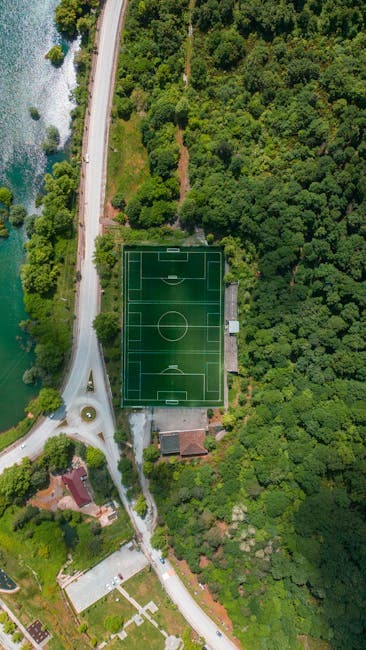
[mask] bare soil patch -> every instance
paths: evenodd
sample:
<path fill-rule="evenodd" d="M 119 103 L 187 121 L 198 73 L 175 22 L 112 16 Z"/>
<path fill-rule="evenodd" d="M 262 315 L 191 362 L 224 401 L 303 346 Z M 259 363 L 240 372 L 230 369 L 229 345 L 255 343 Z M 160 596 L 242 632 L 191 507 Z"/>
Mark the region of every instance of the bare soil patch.
<path fill-rule="evenodd" d="M 64 497 L 65 491 L 64 487 L 62 483 L 61 476 L 50 476 L 50 482 L 49 487 L 43 490 L 38 491 L 28 502 L 32 505 L 45 510 L 56 510 L 58 506 L 59 501 Z"/>
<path fill-rule="evenodd" d="M 209 614 L 215 620 L 224 628 L 228 636 L 239 649 L 241 647 L 239 641 L 232 637 L 233 627 L 231 620 L 224 606 L 215 601 L 207 586 L 203 589 L 199 586 L 198 577 L 192 573 L 186 561 L 176 559 L 171 551 L 169 554 L 169 559 L 176 568 L 178 574 L 183 576 L 184 581 L 190 588 L 196 597 L 196 599 L 199 604 L 204 606 L 204 608 Z M 204 562 L 209 562 L 205 556 L 201 556 L 200 565 L 202 560 Z"/>
<path fill-rule="evenodd" d="M 178 171 L 180 183 L 180 190 L 179 203 L 182 203 L 186 195 L 190 188 L 188 171 L 189 159 L 189 153 L 187 147 L 183 143 L 183 130 L 180 128 L 178 128 L 177 138 L 177 142 L 179 146 L 179 154 Z"/>
<path fill-rule="evenodd" d="M 204 568 L 208 566 L 209 565 L 209 561 L 207 557 L 205 555 L 201 555 L 200 558 L 199 564 L 200 568 Z"/>

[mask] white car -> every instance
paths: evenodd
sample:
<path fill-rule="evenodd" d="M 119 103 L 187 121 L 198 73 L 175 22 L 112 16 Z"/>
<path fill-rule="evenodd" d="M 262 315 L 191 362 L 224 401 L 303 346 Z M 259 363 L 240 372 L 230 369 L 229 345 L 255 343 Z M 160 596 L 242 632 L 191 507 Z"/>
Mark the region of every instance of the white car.
<path fill-rule="evenodd" d="M 22 443 L 20 446 L 21 449 L 24 449 L 26 447 L 26 443 Z"/>
<path fill-rule="evenodd" d="M 89 155 L 87 152 L 85 155 L 85 162 L 88 163 L 89 163 Z"/>

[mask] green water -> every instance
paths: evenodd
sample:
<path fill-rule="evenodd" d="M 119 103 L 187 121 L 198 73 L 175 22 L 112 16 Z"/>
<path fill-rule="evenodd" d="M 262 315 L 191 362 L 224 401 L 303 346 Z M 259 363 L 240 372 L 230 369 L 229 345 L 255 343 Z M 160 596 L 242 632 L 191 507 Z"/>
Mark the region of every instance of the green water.
<path fill-rule="evenodd" d="M 0 184 L 10 185 L 17 203 L 24 203 L 30 212 L 34 212 L 34 199 L 41 185 L 47 162 L 41 148 L 46 126 L 53 124 L 58 127 L 63 145 L 69 135 L 70 93 L 75 86 L 75 74 L 72 61 L 76 45 L 71 48 L 61 69 L 55 69 L 43 56 L 58 39 L 53 22 L 53 13 L 58 0 L 0 0 Z M 15 230 L 9 226 L 10 238 L 0 241 L 0 431 L 10 427 L 23 417 L 26 405 L 35 392 L 35 388 L 24 385 L 22 378 L 24 371 L 33 365 L 33 353 L 26 350 L 27 342 L 19 327 L 19 321 L 28 318 L 24 311 L 19 267 L 24 260 L 24 246 L 25 236 L 23 230 Z M 42 115 L 38 122 L 31 120 L 28 109 L 30 105 L 36 105 Z"/>

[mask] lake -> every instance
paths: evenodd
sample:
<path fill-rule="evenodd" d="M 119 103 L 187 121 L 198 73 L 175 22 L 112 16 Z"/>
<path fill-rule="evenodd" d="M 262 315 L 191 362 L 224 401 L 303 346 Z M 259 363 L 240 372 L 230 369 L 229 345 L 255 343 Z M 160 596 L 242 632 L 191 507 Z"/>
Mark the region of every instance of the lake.
<path fill-rule="evenodd" d="M 34 212 L 34 200 L 41 186 L 47 163 L 41 148 L 47 126 L 54 124 L 59 130 L 63 146 L 69 135 L 70 112 L 74 105 L 69 95 L 76 85 L 73 56 L 78 44 L 72 45 L 61 68 L 56 69 L 43 57 L 52 45 L 60 41 L 53 22 L 54 9 L 58 0 L 0 0 L 0 97 L 1 101 L 0 122 L 0 185 L 9 185 L 14 193 L 14 203 L 24 203 L 29 212 Z M 23 229 L 15 230 L 8 225 L 10 235 L 8 239 L 0 239 L 0 431 L 7 429 L 24 416 L 24 408 L 35 392 L 34 388 L 25 385 L 22 380 L 23 372 L 33 365 L 33 356 L 19 327 L 19 321 L 28 318 L 24 312 L 22 289 L 20 279 L 20 267 L 24 259 L 24 248 L 25 236 Z M 31 120 L 29 106 L 36 106 L 41 114 L 40 121 Z"/>

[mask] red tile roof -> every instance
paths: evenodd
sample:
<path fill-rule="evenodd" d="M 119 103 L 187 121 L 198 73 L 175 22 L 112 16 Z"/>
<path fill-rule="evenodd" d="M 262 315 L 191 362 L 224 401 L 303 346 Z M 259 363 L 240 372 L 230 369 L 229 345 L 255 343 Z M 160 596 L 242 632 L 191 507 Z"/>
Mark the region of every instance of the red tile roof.
<path fill-rule="evenodd" d="M 81 507 L 92 501 L 85 486 L 80 478 L 88 476 L 84 467 L 81 466 L 62 476 L 62 480 L 69 490 L 77 505 Z"/>
<path fill-rule="evenodd" d="M 205 437 L 205 430 L 194 430 L 192 431 L 185 431 L 179 432 L 180 454 L 183 456 L 187 456 L 207 454 L 207 451 L 204 445 Z"/>

